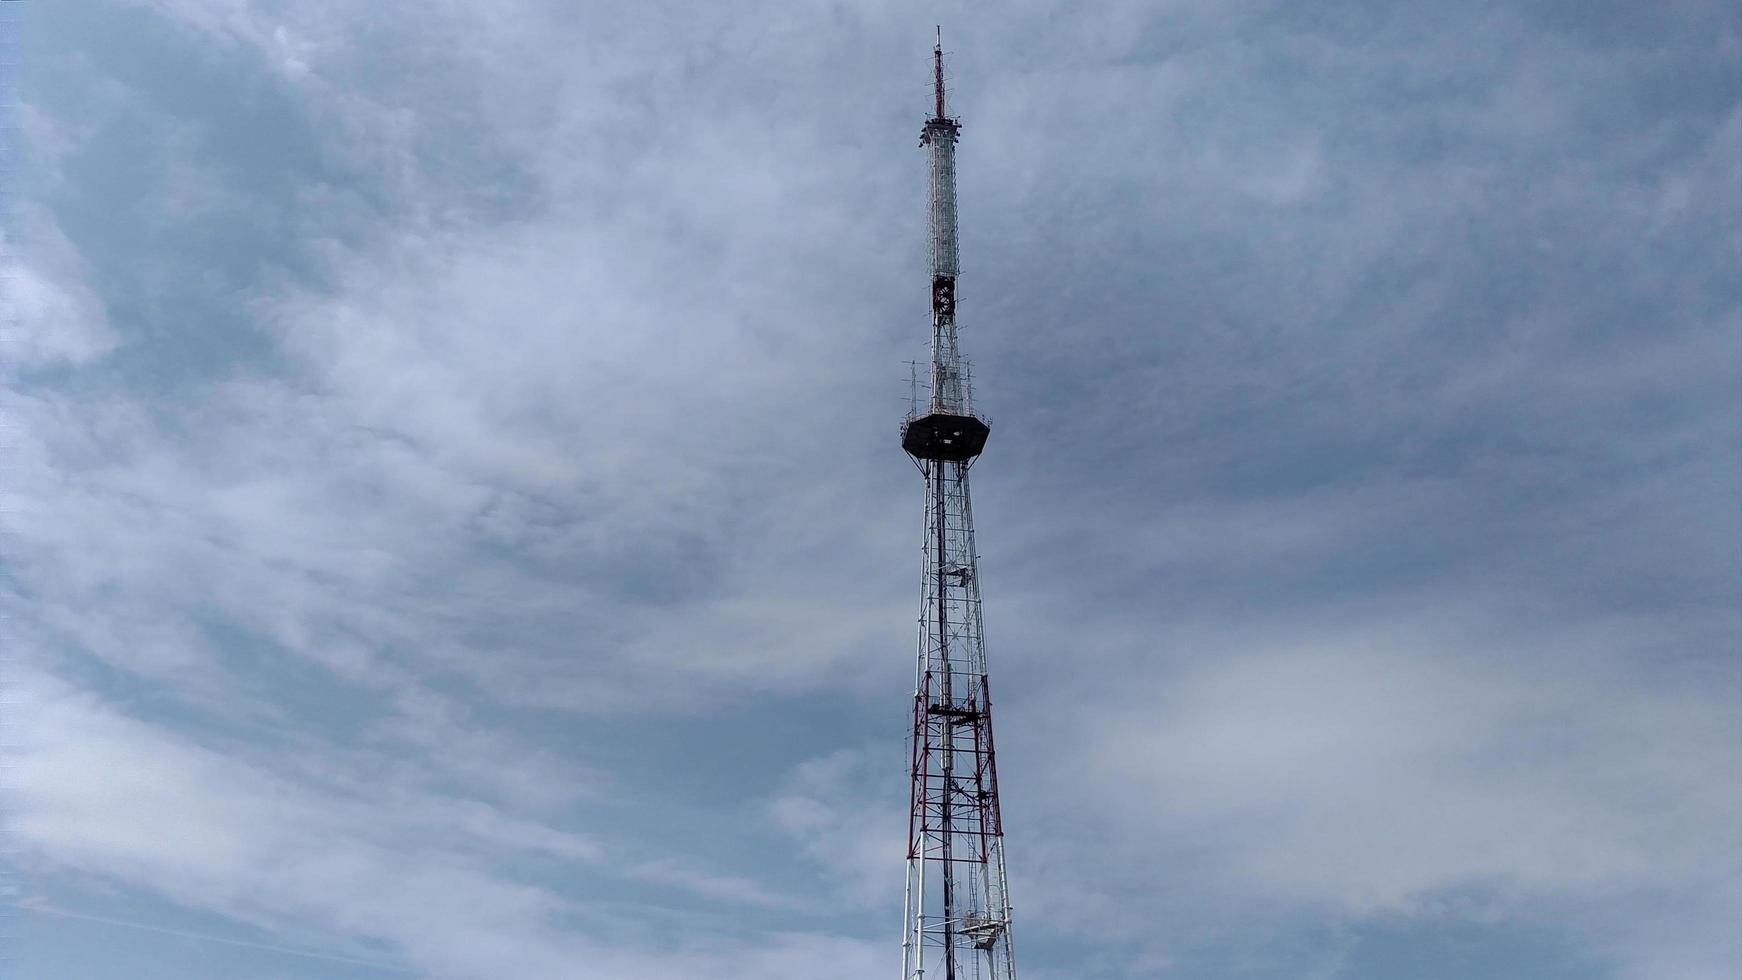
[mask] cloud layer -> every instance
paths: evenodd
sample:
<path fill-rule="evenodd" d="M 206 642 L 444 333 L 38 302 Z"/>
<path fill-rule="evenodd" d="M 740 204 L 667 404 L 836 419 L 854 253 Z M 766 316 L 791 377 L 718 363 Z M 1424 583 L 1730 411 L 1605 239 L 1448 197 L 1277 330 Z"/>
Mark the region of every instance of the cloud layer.
<path fill-rule="evenodd" d="M 175 976 L 283 975 L 300 961 L 361 976 L 874 976 L 895 962 L 903 720 L 918 549 L 917 485 L 894 447 L 908 358 L 923 356 L 922 169 L 910 142 L 924 108 L 927 26 L 945 19 L 962 142 L 965 337 L 995 436 L 975 475 L 1024 976 L 1396 976 L 1396 947 L 1475 949 L 1417 975 L 1732 977 L 1740 964 L 1735 635 L 1739 149 L 1734 13 L 1700 1 L 1661 5 L 1647 21 L 1622 5 L 1111 4 L 1088 16 L 1040 3 L 985 13 L 876 5 L 273 4 L 167 0 L 35 11 L 22 23 L 35 60 L 16 116 L 31 145 L 31 204 L 8 215 L 4 584 L 17 765 L 11 833 L 40 926 L 19 948 L 39 976 L 103 969 L 63 937 L 111 920 L 206 937 L 251 960 L 201 967 L 180 939 L 137 962 Z"/>

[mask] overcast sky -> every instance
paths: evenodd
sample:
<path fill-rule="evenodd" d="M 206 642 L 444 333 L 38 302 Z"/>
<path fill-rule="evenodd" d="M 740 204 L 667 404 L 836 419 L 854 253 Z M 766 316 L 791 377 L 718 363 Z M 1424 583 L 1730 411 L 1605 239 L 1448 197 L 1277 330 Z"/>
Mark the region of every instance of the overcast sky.
<path fill-rule="evenodd" d="M 1742 345 L 1742 37 L 1734 4 L 1715 1 L 915 3 L 44 0 L 0 5 L 16 54 L 7 142 L 3 550 L 5 730 L 19 977 L 193 980 L 893 977 L 898 970 L 907 726 L 920 555 L 922 481 L 897 447 L 910 359 L 926 356 L 923 121 L 933 24 L 943 22 L 961 142 L 962 336 L 994 431 L 975 483 L 1019 968 L 1025 980 L 1733 980 L 1742 969 L 1739 387 Z"/>

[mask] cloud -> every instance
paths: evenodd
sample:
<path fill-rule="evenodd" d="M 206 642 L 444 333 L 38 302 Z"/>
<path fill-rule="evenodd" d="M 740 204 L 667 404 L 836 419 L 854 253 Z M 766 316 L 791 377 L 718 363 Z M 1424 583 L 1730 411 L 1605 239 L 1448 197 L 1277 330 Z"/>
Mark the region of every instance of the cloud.
<path fill-rule="evenodd" d="M 1563 677 L 1563 664 L 1528 666 L 1523 648 L 1498 665 L 1431 655 L 1432 642 L 1400 628 L 1390 644 L 1329 643 L 1321 653 L 1288 651 L 1231 659 L 1183 677 L 1165 699 L 1113 726 L 1087 753 L 1104 772 L 1099 795 L 1150 794 L 1141 819 L 1224 840 L 1225 875 L 1265 895 L 1342 905 L 1360 914 L 1403 907 L 1419 896 L 1468 884 L 1498 883 L 1502 889 L 1579 895 L 1697 878 L 1725 857 L 1719 829 L 1740 801 L 1720 777 L 1727 761 L 1710 747 L 1727 722 L 1724 713 L 1696 690 L 1643 692 L 1632 678 Z M 1632 692 L 1622 710 L 1601 712 L 1622 691 Z"/>
<path fill-rule="evenodd" d="M 30 733 L 11 787 L 21 804 L 9 830 L 39 870 L 45 855 L 62 868 L 154 889 L 185 905 L 267 928 L 299 921 L 335 934 L 385 940 L 421 975 L 449 977 L 520 975 L 543 970 L 590 976 L 683 976 L 705 963 L 725 976 L 750 976 L 769 964 L 815 962 L 818 955 L 842 956 L 847 975 L 868 957 L 854 944 L 797 931 L 754 946 L 690 934 L 665 952 L 588 941 L 568 923 L 599 920 L 594 904 L 516 881 L 491 865 L 518 851 L 588 868 L 609 859 L 597 842 L 515 819 L 494 807 L 367 778 L 363 772 L 330 771 L 330 755 L 317 766 L 319 778 L 296 772 L 295 760 L 229 747 L 219 752 L 135 720 L 44 675 L 15 672 L 8 682 L 27 715 L 20 729 Z M 704 874 L 668 858 L 626 868 L 629 875 L 728 902 L 777 902 L 758 886 L 733 877 Z M 599 906 L 613 917 L 634 906 Z"/>
<path fill-rule="evenodd" d="M 115 348 L 120 340 L 110 325 L 102 302 L 87 284 L 87 275 L 77 251 L 66 239 L 52 217 L 34 208 L 23 208 L 7 226 L 4 263 L 0 267 L 5 287 L 0 307 L 0 359 L 10 374 L 54 367 L 84 365 L 99 359 Z"/>
<path fill-rule="evenodd" d="M 844 749 L 804 761 L 791 770 L 767 805 L 773 823 L 801 844 L 805 854 L 828 876 L 824 892 L 865 908 L 893 908 L 901 885 L 899 859 L 906 853 L 906 776 L 880 745 L 854 749 Z"/>
<path fill-rule="evenodd" d="M 230 81 L 116 96 L 131 118 L 187 116 L 154 143 L 109 142 L 95 82 L 34 102 L 63 188 L 85 182 L 21 280 L 30 316 L 7 358 L 28 376 L 8 401 L 6 602 L 37 714 L 18 833 L 40 875 L 121 882 L 258 926 L 384 941 L 429 975 L 788 976 L 884 972 L 900 863 L 902 731 L 917 533 L 916 487 L 893 445 L 904 359 L 922 353 L 921 170 L 906 141 L 924 101 L 925 9 L 332 5 L 173 2 L 130 7 L 156 77 Z M 968 343 L 998 425 L 976 483 L 1024 971 L 1082 967 L 1109 976 L 1184 973 L 1209 949 L 1338 974 L 1364 923 L 1521 921 L 1571 929 L 1616 972 L 1727 975 L 1735 944 L 1686 934 L 1648 908 L 1712 922 L 1732 909 L 1733 738 L 1732 548 L 1734 401 L 1736 208 L 1736 155 L 1734 94 L 1711 83 L 1736 31 L 1689 40 L 1709 12 L 1687 4 L 1642 31 L 1572 29 L 1537 11 L 1326 8 L 1305 19 L 1281 5 L 1180 3 L 1069 16 L 1042 3 L 958 20 Z M 91 38 L 59 70 L 91 80 L 109 65 Z M 74 220 L 82 206 L 117 217 L 99 230 Z"/>

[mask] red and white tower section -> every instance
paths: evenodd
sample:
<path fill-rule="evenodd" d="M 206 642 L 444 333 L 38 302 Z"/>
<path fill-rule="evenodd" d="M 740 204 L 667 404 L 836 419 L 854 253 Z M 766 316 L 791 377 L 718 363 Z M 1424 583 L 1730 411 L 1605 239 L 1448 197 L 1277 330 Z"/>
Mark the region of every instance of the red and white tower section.
<path fill-rule="evenodd" d="M 925 476 L 925 532 L 910 767 L 911 784 L 903 940 L 903 980 L 1010 980 L 1014 977 L 1004 853 L 969 475 L 989 435 L 989 426 L 975 414 L 957 342 L 956 289 L 958 266 L 955 149 L 961 126 L 946 114 L 941 38 L 934 54 L 935 104 L 920 137 L 929 162 L 929 218 L 932 327 L 928 398 L 916 401 L 902 428 L 902 446 Z"/>

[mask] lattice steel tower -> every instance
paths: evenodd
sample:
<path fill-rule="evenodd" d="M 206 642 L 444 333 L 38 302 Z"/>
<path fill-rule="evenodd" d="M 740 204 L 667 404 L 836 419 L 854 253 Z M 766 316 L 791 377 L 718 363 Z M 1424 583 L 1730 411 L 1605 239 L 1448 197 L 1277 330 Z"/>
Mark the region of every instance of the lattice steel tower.
<path fill-rule="evenodd" d="M 928 151 L 932 334 L 927 399 L 917 397 L 902 427 L 902 444 L 926 480 L 925 535 L 911 753 L 911 785 L 903 948 L 903 980 L 1011 980 L 1014 975 L 1004 857 L 968 473 L 989 435 L 989 426 L 973 412 L 970 389 L 957 343 L 956 284 L 958 269 L 954 151 L 961 126 L 946 115 L 941 30 L 934 54 L 935 113 L 924 125 L 920 143 Z"/>

